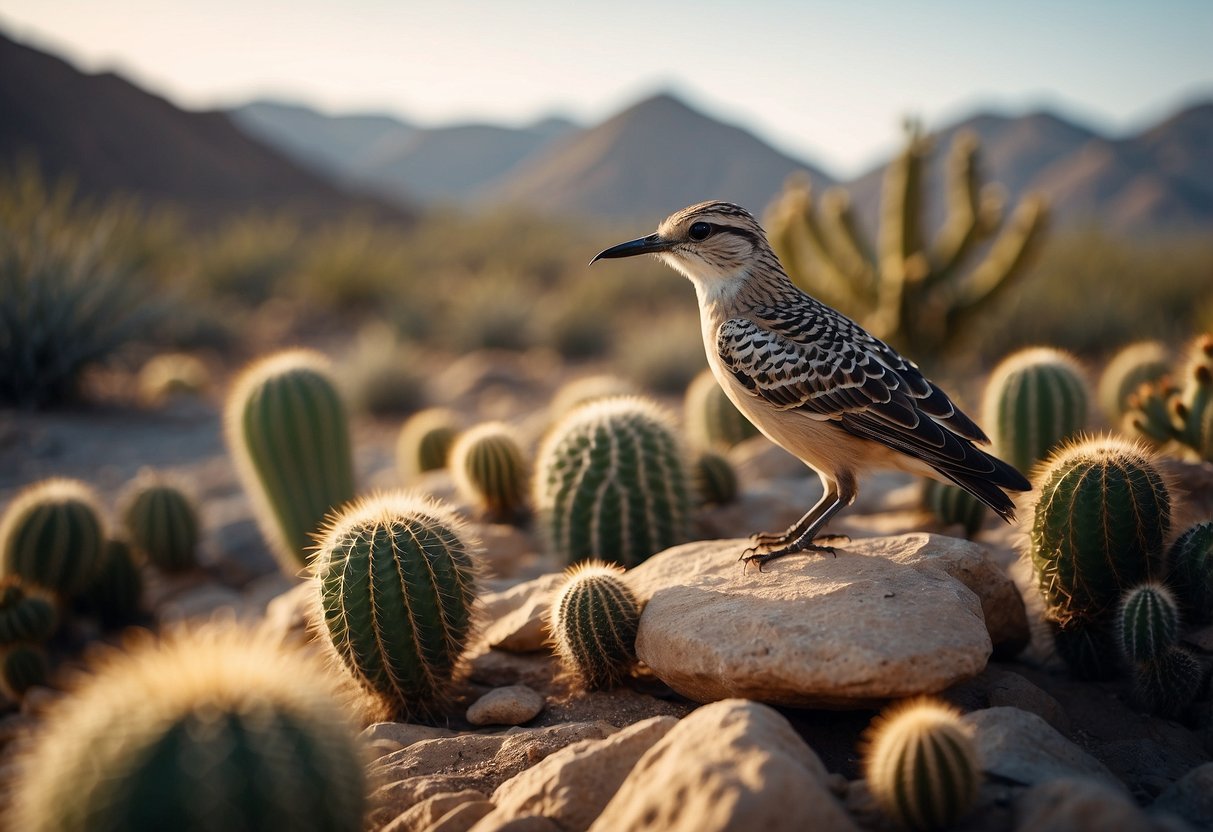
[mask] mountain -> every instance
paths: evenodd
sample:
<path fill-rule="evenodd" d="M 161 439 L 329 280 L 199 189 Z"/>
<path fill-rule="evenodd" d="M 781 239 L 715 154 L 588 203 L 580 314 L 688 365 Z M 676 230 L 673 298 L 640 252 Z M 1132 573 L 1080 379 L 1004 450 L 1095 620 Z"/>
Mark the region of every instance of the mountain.
<path fill-rule="evenodd" d="M 130 194 L 149 202 L 171 203 L 199 219 L 257 208 L 273 210 L 287 209 L 303 215 L 326 216 L 356 210 L 395 220 L 407 220 L 408 213 L 367 197 L 353 196 L 239 130 L 223 112 L 187 112 L 111 73 L 84 74 L 63 60 L 0 35 L 0 166 L 34 158 L 48 178 L 71 177 L 81 193 L 91 195 Z"/>
<path fill-rule="evenodd" d="M 830 177 L 803 162 L 782 154 L 746 130 L 712 119 L 666 93 L 639 102 L 596 127 L 564 136 L 484 190 L 483 197 L 488 202 L 519 205 L 551 214 L 605 217 L 662 216 L 679 207 L 706 199 L 728 199 L 760 212 L 790 174 L 806 170 L 817 185 L 829 184 Z"/>

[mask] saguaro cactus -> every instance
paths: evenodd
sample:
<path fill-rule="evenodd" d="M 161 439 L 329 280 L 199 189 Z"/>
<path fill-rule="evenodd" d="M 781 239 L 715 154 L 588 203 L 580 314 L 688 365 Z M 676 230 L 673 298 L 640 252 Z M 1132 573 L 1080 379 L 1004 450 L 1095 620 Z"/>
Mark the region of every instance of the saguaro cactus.
<path fill-rule="evenodd" d="M 623 569 L 596 560 L 572 566 L 552 605 L 549 629 L 562 663 L 589 689 L 609 688 L 625 677 L 636 662 L 635 641 L 639 625 L 640 609 L 634 595 L 621 578 Z"/>
<path fill-rule="evenodd" d="M 536 509 L 541 513 L 550 544 L 572 564 L 593 557 L 630 566 L 685 539 L 688 519 L 688 479 L 682 451 L 674 435 L 669 417 L 656 405 L 637 396 L 598 400 L 575 410 L 551 430 L 540 449 L 534 480 Z"/>
<path fill-rule="evenodd" d="M 293 573 L 308 562 L 315 534 L 319 532 L 327 515 L 354 498 L 351 446 L 346 414 L 326 361 L 320 354 L 305 350 L 290 350 L 267 357 L 248 368 L 234 384 L 226 405 L 226 434 L 244 487 L 254 499 L 259 526 L 286 571 Z"/>
<path fill-rule="evenodd" d="M 1002 222 L 1002 201 L 993 188 L 979 185 L 978 140 L 972 132 L 957 134 L 947 160 L 947 218 L 930 246 L 926 241 L 923 172 L 932 144 L 911 124 L 903 152 L 886 167 L 877 246 L 872 246 L 861 234 L 846 192 L 838 190 L 829 191 L 816 209 L 806 180 L 791 180 L 773 204 L 766 221 L 773 244 L 790 276 L 806 290 L 848 314 L 877 336 L 919 357 L 939 354 L 974 317 L 1004 293 L 1023 272 L 1037 250 L 1044 231 L 1047 209 L 1041 196 L 1025 196 L 1007 223 Z M 966 266 L 982 241 L 994 239 L 983 259 L 971 268 Z"/>
<path fill-rule="evenodd" d="M 381 703 L 385 712 L 409 718 L 434 714 L 445 706 L 454 672 L 470 636 L 474 597 L 474 544 L 453 511 L 434 501 L 400 491 L 360 500 L 338 515 L 323 535 L 314 567 L 318 579 L 325 633 L 344 664 L 361 685 Z"/>
<path fill-rule="evenodd" d="M 98 499 L 91 487 L 75 479 L 49 479 L 30 486 L 15 497 L 0 521 L 0 576 L 19 575 L 23 580 L 67 596 L 74 594 L 85 587 L 100 563 L 105 539 Z"/>

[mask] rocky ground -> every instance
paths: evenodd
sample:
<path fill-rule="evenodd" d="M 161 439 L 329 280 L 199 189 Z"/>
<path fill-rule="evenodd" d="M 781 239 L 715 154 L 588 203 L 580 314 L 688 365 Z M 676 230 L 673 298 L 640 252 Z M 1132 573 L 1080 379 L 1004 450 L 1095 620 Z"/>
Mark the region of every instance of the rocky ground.
<path fill-rule="evenodd" d="M 862 780 L 863 735 L 877 711 L 891 700 L 933 693 L 961 708 L 974 734 L 985 776 L 977 806 L 957 828 L 988 830 L 1213 829 L 1213 716 L 1207 696 L 1178 721 L 1153 717 L 1130 708 L 1124 682 L 1074 682 L 1053 655 L 1014 529 L 989 523 L 975 543 L 951 537 L 917 509 L 917 485 L 899 476 L 877 476 L 864 483 L 861 498 L 832 528 L 851 537 L 833 557 L 788 556 L 760 572 L 737 563 L 747 533 L 789 525 L 814 500 L 820 486 L 794 461 L 759 438 L 732 451 L 744 487 L 738 504 L 700 509 L 697 541 L 657 554 L 625 578 L 646 605 L 636 646 L 644 667 L 618 690 L 586 693 L 564 674 L 546 643 L 545 615 L 560 571 L 527 529 L 475 523 L 486 549 L 479 632 L 448 718 L 437 726 L 381 722 L 365 727 L 376 787 L 367 828 L 394 830 L 530 830 L 891 829 Z M 152 581 L 148 606 L 159 625 L 231 614 L 277 631 L 284 640 L 306 642 L 312 587 L 300 578 L 282 575 L 265 547 L 225 454 L 216 405 L 197 401 L 152 414 L 122 410 L 48 416 L 8 415 L 0 424 L 0 504 L 23 484 L 51 473 L 81 477 L 111 496 L 144 464 L 185 475 L 201 501 L 205 531 L 202 569 L 182 578 Z M 465 367 L 450 402 L 493 417 L 519 415 L 518 380 L 499 366 L 470 381 Z M 398 486 L 391 461 L 393 426 L 362 425 L 355 442 L 366 488 Z M 52 689 L 36 689 L 21 707 L 0 705 L 0 744 L 13 749 L 33 735 Z M 1208 467 L 1187 471 L 1186 517 L 1213 516 Z M 419 486 L 453 500 L 446 474 L 431 474 Z M 1189 635 L 1189 646 L 1207 656 L 1213 653 L 1213 630 Z M 99 633 L 65 634 L 63 654 Z M 3 770 L 11 774 L 15 755 L 4 752 Z"/>

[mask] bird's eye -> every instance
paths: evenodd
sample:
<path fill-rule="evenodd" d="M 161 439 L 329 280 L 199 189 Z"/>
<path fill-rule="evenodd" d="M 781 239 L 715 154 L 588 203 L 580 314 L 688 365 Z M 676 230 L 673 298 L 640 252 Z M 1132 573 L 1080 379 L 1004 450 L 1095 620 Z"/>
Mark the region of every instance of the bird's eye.
<path fill-rule="evenodd" d="M 696 222 L 690 226 L 688 233 L 689 238 L 694 241 L 701 241 L 710 236 L 713 230 L 712 225 L 706 222 Z"/>

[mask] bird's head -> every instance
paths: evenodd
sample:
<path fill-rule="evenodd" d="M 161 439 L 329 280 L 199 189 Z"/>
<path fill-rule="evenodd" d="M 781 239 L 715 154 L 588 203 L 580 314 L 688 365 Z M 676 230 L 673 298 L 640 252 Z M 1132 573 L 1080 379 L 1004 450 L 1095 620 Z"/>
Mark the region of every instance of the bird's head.
<path fill-rule="evenodd" d="M 728 285 L 742 282 L 748 277 L 756 259 L 770 251 L 763 229 L 748 211 L 732 203 L 713 201 L 690 206 L 674 213 L 661 222 L 656 232 L 645 237 L 616 245 L 599 253 L 592 261 L 646 254 L 653 254 L 690 279 L 699 287 L 713 294 Z"/>

